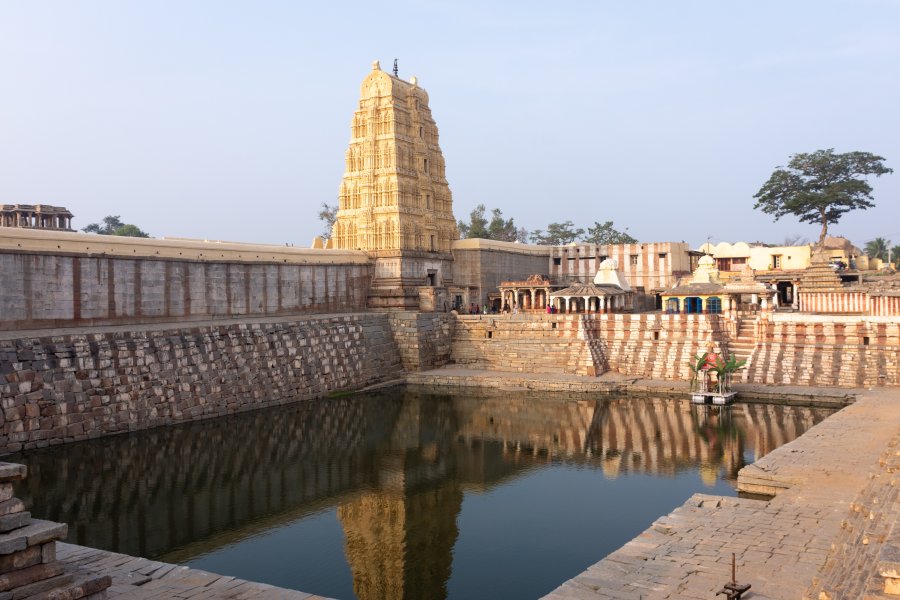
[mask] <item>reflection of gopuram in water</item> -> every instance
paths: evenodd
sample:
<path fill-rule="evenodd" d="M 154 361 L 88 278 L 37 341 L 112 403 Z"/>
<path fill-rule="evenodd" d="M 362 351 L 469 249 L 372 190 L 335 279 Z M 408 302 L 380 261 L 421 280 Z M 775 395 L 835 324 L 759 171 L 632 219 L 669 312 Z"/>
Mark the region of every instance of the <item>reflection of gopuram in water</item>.
<path fill-rule="evenodd" d="M 43 518 L 70 523 L 70 542 L 179 563 L 323 509 L 336 507 L 356 595 L 365 600 L 412 597 L 445 598 L 464 490 L 484 490 L 548 461 L 571 462 L 599 469 L 608 479 L 637 472 L 667 476 L 698 465 L 705 483 L 712 484 L 722 475 L 733 480 L 747 455 L 757 458 L 798 436 L 829 414 L 827 410 L 747 404 L 724 408 L 698 406 L 671 398 L 585 399 L 569 400 L 505 394 L 422 396 L 413 391 L 394 390 L 379 394 L 306 403 L 179 427 L 164 428 L 13 457 L 31 470 L 19 495 L 30 504 L 30 497 L 42 496 Z"/>

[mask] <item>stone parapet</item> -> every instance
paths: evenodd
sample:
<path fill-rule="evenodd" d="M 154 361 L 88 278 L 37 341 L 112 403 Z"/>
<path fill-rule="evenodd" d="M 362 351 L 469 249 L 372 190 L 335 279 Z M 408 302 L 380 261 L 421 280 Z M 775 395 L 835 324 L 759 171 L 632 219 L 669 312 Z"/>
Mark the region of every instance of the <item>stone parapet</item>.
<path fill-rule="evenodd" d="M 353 314 L 274 322 L 211 325 L 189 328 L 152 329 L 7 340 L 0 342 L 0 452 L 11 452 L 226 414 L 326 395 L 331 392 L 355 390 L 402 377 L 402 366 L 387 314 Z"/>

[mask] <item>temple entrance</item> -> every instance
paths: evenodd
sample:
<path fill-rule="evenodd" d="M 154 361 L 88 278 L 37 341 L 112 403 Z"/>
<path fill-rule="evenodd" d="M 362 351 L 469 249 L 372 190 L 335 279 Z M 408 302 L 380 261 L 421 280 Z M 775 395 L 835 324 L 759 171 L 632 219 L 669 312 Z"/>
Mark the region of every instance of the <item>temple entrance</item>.
<path fill-rule="evenodd" d="M 792 305 L 794 297 L 794 286 L 791 282 L 783 281 L 776 284 L 778 296 L 778 302 L 780 306 Z"/>
<path fill-rule="evenodd" d="M 702 302 L 701 298 L 697 297 L 686 297 L 684 300 L 684 308 L 686 313 L 691 314 L 697 314 L 702 313 Z"/>

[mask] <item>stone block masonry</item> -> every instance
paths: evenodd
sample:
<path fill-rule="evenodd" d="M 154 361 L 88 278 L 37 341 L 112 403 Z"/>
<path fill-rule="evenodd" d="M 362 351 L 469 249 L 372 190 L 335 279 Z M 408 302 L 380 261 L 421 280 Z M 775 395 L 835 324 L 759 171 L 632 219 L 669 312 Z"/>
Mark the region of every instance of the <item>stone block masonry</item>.
<path fill-rule="evenodd" d="M 775 315 L 769 320 L 760 322 L 755 348 L 743 375 L 745 382 L 756 383 L 853 387 L 900 386 L 900 323 L 895 317 L 822 315 Z"/>
<path fill-rule="evenodd" d="M 602 359 L 593 355 L 590 341 L 586 336 L 583 315 L 458 315 L 454 326 L 451 358 L 455 364 L 467 368 L 524 373 L 551 373 L 595 376 L 602 373 Z"/>
<path fill-rule="evenodd" d="M 704 350 L 709 340 L 714 341 L 716 349 L 720 348 L 724 337 L 722 320 L 714 315 L 673 315 L 650 313 L 644 314 L 548 315 L 487 315 L 458 317 L 453 336 L 452 358 L 457 365 L 478 369 L 527 373 L 551 373 L 595 376 L 610 371 L 637 377 L 682 380 L 690 379 L 689 364 L 693 356 Z"/>
<path fill-rule="evenodd" d="M 336 391 L 350 391 L 402 377 L 400 354 L 387 314 L 352 314 L 270 322 L 211 324 L 189 328 L 153 328 L 48 337 L 0 340 L 0 452 L 9 452 L 210 417 L 321 396 Z"/>
<path fill-rule="evenodd" d="M 20 500 L 9 497 L 0 506 L 3 515 L 0 519 L 0 600 L 11 600 L 41 598 L 62 600 L 82 598 L 97 600 L 107 597 L 105 590 L 111 585 L 111 578 L 104 574 L 90 574 L 78 567 L 59 563 L 56 558 L 56 541 L 65 538 L 68 525 L 41 520 L 32 519 Z M 26 475 L 26 467 L 18 464 L 0 462 L 0 489 L 11 490 L 14 481 L 23 479 Z"/>
<path fill-rule="evenodd" d="M 14 230 L 0 233 L 0 330 L 209 320 L 213 318 L 316 314 L 364 310 L 373 268 L 363 252 L 327 252 L 284 247 L 125 238 L 70 233 Z"/>
<path fill-rule="evenodd" d="M 413 372 L 440 367 L 450 363 L 452 335 L 455 321 L 450 313 L 390 312 L 389 316 L 392 332 L 399 351 L 404 369 L 408 372 Z"/>

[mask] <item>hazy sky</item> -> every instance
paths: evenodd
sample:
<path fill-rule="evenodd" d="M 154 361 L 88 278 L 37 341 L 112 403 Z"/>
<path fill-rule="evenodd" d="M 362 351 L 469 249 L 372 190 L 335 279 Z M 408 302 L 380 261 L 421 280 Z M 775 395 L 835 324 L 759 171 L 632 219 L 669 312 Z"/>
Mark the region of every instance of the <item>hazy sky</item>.
<path fill-rule="evenodd" d="M 307 245 L 322 228 L 316 216 L 322 201 L 335 204 L 360 84 L 377 58 L 387 71 L 398 57 L 401 77 L 416 75 L 430 96 L 458 219 L 482 202 L 530 230 L 568 219 L 583 227 L 610 219 L 642 241 L 761 241 L 780 242 L 793 233 L 815 239 L 819 229 L 787 217 L 778 222 L 753 209 L 753 194 L 791 154 L 832 147 L 839 152 L 861 150 L 881 154 L 898 173 L 874 179 L 876 209 L 848 214 L 834 230 L 860 244 L 878 235 L 900 241 L 900 0 L 596 1 L 510 1 L 350 2 L 150 0 L 0 0 L 0 202 L 66 205 L 76 216 L 76 228 L 115 213 L 158 237 L 173 236 Z"/>

